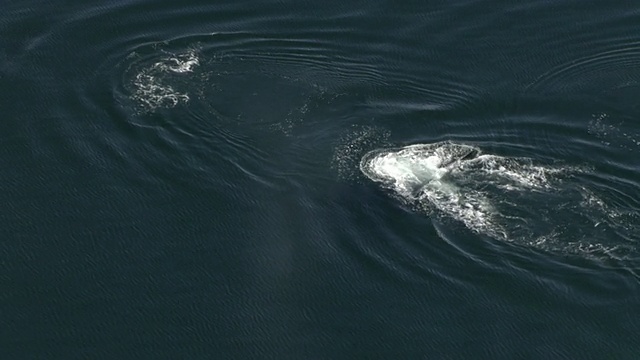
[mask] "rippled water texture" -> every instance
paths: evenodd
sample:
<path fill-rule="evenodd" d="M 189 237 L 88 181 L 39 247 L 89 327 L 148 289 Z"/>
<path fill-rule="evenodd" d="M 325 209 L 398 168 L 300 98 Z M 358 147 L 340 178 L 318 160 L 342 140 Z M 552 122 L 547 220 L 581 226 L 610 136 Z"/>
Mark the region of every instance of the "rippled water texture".
<path fill-rule="evenodd" d="M 0 215 L 0 359 L 134 358 L 397 359 L 447 358 L 635 359 L 639 353 L 640 263 L 640 11 L 630 3 L 559 1 L 337 2 L 284 1 L 182 2 L 136 0 L 72 3 L 7 0 L 0 7 L 0 65 L 1 107 L 0 155 L 3 210 Z"/>

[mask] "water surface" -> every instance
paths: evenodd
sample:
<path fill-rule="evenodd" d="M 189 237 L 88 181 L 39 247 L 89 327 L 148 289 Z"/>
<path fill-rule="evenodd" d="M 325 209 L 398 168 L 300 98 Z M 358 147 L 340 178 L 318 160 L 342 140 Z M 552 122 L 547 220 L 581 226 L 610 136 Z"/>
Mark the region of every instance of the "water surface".
<path fill-rule="evenodd" d="M 639 10 L 632 5 L 573 1 L 326 2 L 280 1 L 206 3 L 135 0 L 100 3 L 65 4 L 10 0 L 0 7 L 0 72 L 2 120 L 0 142 L 2 198 L 0 250 L 0 356 L 7 359 L 134 358 L 382 359 L 483 358 L 601 358 L 634 359 L 638 353 L 640 274 L 640 59 Z"/>

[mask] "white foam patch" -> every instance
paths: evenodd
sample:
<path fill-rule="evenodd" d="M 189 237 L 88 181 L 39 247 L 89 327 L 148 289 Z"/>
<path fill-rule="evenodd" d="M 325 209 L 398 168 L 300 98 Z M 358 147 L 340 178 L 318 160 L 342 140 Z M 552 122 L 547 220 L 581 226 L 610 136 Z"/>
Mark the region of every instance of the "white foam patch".
<path fill-rule="evenodd" d="M 169 108 L 174 107 L 181 103 L 187 103 L 190 99 L 188 93 L 176 90 L 172 85 L 168 83 L 167 77 L 173 74 L 181 75 L 192 72 L 199 64 L 199 59 L 196 51 L 190 51 L 184 54 L 170 55 L 161 60 L 141 69 L 135 76 L 133 81 L 134 89 L 131 97 L 138 102 L 147 110 L 154 110 L 158 108 Z"/>
<path fill-rule="evenodd" d="M 422 209 L 430 210 L 430 214 L 448 217 L 459 221 L 472 231 L 500 239 L 557 251 L 583 253 L 587 249 L 591 251 L 625 251 L 632 254 L 637 247 L 634 233 L 638 231 L 638 226 L 623 226 L 616 215 L 616 210 L 580 183 L 576 176 L 587 169 L 578 167 L 536 164 L 530 159 L 484 154 L 478 147 L 450 142 L 412 145 L 400 148 L 376 150 L 367 153 L 361 160 L 360 169 L 370 179 L 379 183 L 405 202 Z M 625 218 L 637 219 L 636 215 L 628 213 Z"/>
<path fill-rule="evenodd" d="M 199 59 L 194 51 L 190 51 L 190 52 L 165 59 L 164 58 L 164 62 L 156 63 L 155 66 L 157 66 L 164 70 L 173 72 L 178 73 L 183 73 L 192 72 L 199 64 Z"/>
<path fill-rule="evenodd" d="M 398 149 L 378 150 L 369 153 L 364 156 L 360 164 L 360 169 L 367 177 L 382 184 L 393 191 L 402 198 L 411 203 L 417 203 L 425 207 L 434 207 L 439 211 L 452 217 L 462 222 L 469 228 L 474 231 L 501 238 L 505 237 L 503 229 L 494 219 L 495 211 L 491 202 L 483 192 L 462 187 L 454 179 L 455 175 L 463 171 L 466 163 L 472 164 L 489 159 L 480 155 L 480 150 L 472 146 L 448 143 L 413 145 Z"/>

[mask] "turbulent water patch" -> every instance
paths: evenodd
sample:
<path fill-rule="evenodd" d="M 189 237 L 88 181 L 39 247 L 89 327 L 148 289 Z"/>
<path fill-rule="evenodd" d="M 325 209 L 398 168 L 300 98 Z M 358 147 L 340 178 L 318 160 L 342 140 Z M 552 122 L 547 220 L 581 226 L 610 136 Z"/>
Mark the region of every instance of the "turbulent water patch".
<path fill-rule="evenodd" d="M 624 121 L 613 122 L 610 118 L 609 114 L 605 113 L 593 114 L 593 118 L 588 125 L 588 132 L 599 138 L 602 144 L 606 146 L 610 146 L 613 145 L 628 151 L 634 151 L 640 149 L 640 134 L 637 130 L 633 129 L 633 124 L 624 124 Z"/>
<path fill-rule="evenodd" d="M 396 148 L 374 150 L 364 155 L 360 163 L 360 169 L 368 178 L 380 184 L 404 202 L 432 215 L 455 219 L 474 232 L 500 239 L 559 251 L 589 253 L 600 251 L 622 257 L 636 255 L 638 214 L 610 204 L 584 176 L 589 172 L 587 168 L 555 164 L 539 164 L 528 158 L 508 157 L 484 153 L 477 146 L 448 142 L 419 144 Z"/>
<path fill-rule="evenodd" d="M 178 54 L 167 54 L 158 60 L 141 68 L 136 68 L 131 85 L 131 98 L 138 103 L 144 109 L 150 111 L 160 108 L 169 108 L 174 107 L 181 103 L 188 103 L 190 99 L 188 92 L 177 90 L 167 78 L 183 76 L 187 73 L 191 73 L 199 64 L 199 58 L 195 49 L 187 52 Z M 134 53 L 130 57 L 135 57 L 139 55 Z"/>
<path fill-rule="evenodd" d="M 384 146 L 388 144 L 388 139 L 390 135 L 389 131 L 379 128 L 368 126 L 358 126 L 354 125 L 352 131 L 347 133 L 340 139 L 333 156 L 332 161 L 332 167 L 336 170 L 342 179 L 351 180 L 356 179 L 358 174 L 357 168 L 359 162 L 363 155 L 380 146 Z"/>
<path fill-rule="evenodd" d="M 193 133 L 193 129 L 184 129 L 193 117 L 200 121 L 198 132 L 209 124 L 221 124 L 283 133 L 289 135 L 310 116 L 318 106 L 331 101 L 340 83 L 334 82 L 331 73 L 317 71 L 311 76 L 304 62 L 283 61 L 276 53 L 289 51 L 288 44 L 273 43 L 262 39 L 255 39 L 252 33 L 230 33 L 186 37 L 140 46 L 126 56 L 118 66 L 116 85 L 122 103 L 134 108 L 138 113 L 155 114 L 162 112 L 169 116 L 185 111 L 179 126 L 186 132 Z M 250 46 L 237 45 L 238 37 L 248 42 Z"/>

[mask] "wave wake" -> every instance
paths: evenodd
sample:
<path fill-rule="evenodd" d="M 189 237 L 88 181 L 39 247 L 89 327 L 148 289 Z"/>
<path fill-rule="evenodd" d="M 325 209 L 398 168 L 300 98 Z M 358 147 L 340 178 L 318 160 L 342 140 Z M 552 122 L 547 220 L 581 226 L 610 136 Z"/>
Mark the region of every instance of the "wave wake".
<path fill-rule="evenodd" d="M 398 148 L 380 149 L 369 152 L 361 159 L 360 168 L 364 175 L 391 191 L 400 200 L 432 215 L 455 219 L 474 232 L 490 236 L 497 239 L 518 242 L 554 250 L 575 251 L 598 248 L 605 252 L 635 253 L 637 240 L 633 234 L 638 229 L 633 224 L 614 221 L 623 211 L 602 201 L 589 201 L 597 191 L 579 176 L 588 172 L 587 168 L 553 164 L 539 164 L 528 158 L 507 157 L 483 153 L 481 149 L 475 146 L 450 142 L 440 142 L 429 144 L 416 144 Z M 611 241 L 611 233 L 622 234 L 625 241 Z M 628 217 L 635 218 L 637 214 L 629 212 Z"/>

